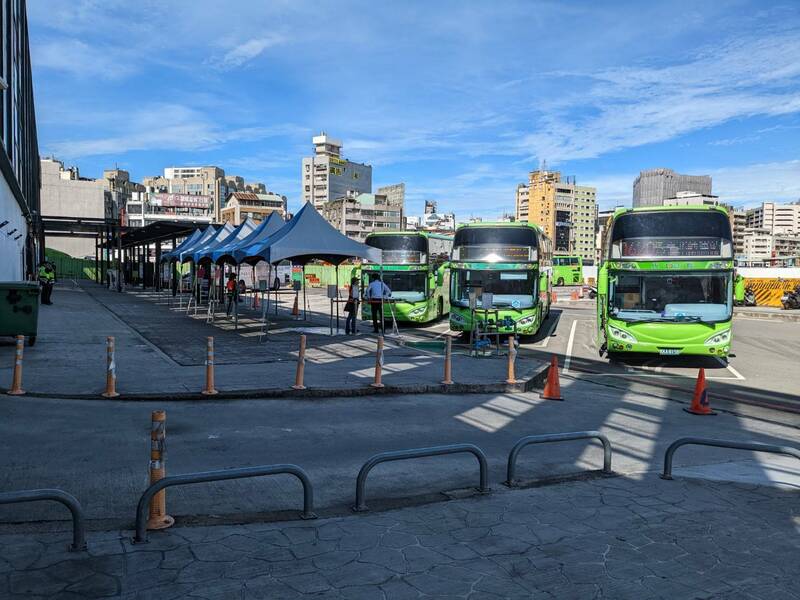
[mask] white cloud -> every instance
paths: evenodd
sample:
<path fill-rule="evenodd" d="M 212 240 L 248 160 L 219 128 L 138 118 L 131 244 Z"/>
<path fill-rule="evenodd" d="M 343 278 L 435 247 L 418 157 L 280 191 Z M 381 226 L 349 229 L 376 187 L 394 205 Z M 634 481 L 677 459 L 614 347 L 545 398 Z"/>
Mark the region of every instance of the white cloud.
<path fill-rule="evenodd" d="M 212 63 L 221 69 L 230 69 L 238 67 L 256 58 L 269 48 L 275 46 L 284 42 L 286 38 L 281 35 L 275 34 L 271 34 L 263 37 L 251 39 L 232 48 L 225 53 L 221 58 L 212 60 Z"/>
<path fill-rule="evenodd" d="M 120 49 L 88 44 L 78 39 L 59 38 L 32 45 L 32 59 L 35 69 L 39 68 L 65 72 L 74 77 L 82 79 L 94 78 L 98 77 L 104 79 L 120 79 L 130 74 L 135 69 L 129 57 Z"/>
<path fill-rule="evenodd" d="M 739 167 L 709 169 L 705 171 L 712 176 L 714 194 L 719 196 L 722 201 L 736 205 L 749 205 L 772 201 L 783 202 L 800 200 L 800 159 L 788 161 L 746 165 Z"/>

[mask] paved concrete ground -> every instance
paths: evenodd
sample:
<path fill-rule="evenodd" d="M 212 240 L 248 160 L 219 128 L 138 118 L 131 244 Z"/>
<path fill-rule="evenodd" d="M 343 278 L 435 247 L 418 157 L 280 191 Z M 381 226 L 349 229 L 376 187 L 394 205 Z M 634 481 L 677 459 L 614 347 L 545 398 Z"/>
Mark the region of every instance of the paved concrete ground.
<path fill-rule="evenodd" d="M 367 388 L 374 376 L 376 337 L 372 334 L 328 336 L 327 300 L 316 292 L 308 323 L 291 320 L 291 295 L 285 299 L 266 342 L 260 343 L 257 312 L 242 306 L 239 330 L 234 330 L 231 320 L 219 318 L 212 324 L 205 323 L 205 313 L 189 316 L 167 297 L 135 290 L 121 294 L 87 282 L 83 288 L 58 287 L 54 305 L 40 307 L 40 331 L 36 345 L 25 349 L 24 388 L 31 393 L 50 395 L 76 395 L 99 396 L 105 385 L 105 339 L 110 335 L 116 338 L 117 389 L 124 394 L 185 394 L 202 390 L 205 379 L 206 337 L 215 337 L 216 384 L 219 390 L 288 390 L 294 381 L 300 332 L 307 332 L 308 344 L 305 377 L 308 388 L 338 391 Z M 387 337 L 382 382 L 388 386 L 406 386 L 411 391 L 420 386 L 438 386 L 443 377 L 443 356 L 403 345 Z M 476 385 L 492 384 L 499 390 L 506 378 L 506 356 L 495 356 L 477 359 L 455 352 L 452 372 L 457 383 Z M 0 341 L 0 386 L 10 387 L 14 348 L 10 339 Z M 517 379 L 528 380 L 543 369 L 542 361 L 528 360 L 518 364 Z"/>
<path fill-rule="evenodd" d="M 151 542 L 132 546 L 129 530 L 91 534 L 89 553 L 66 553 L 64 534 L 0 535 L 0 595 L 7 599 L 120 597 L 125 598 L 281 599 L 285 598 L 376 599 L 458 598 L 481 599 L 537 598 L 692 599 L 770 599 L 800 597 L 800 579 L 797 493 L 775 488 L 682 479 L 664 481 L 650 475 L 642 479 L 617 478 L 588 480 L 526 490 L 498 491 L 486 496 L 380 513 L 292 523 L 183 528 L 150 534 Z"/>
<path fill-rule="evenodd" d="M 682 411 L 688 399 L 677 391 L 671 399 L 599 385 L 590 381 L 563 379 L 564 402 L 541 401 L 536 394 L 412 395 L 367 398 L 165 402 L 74 401 L 3 397 L 0 401 L 0 490 L 58 487 L 74 493 L 84 504 L 93 528 L 130 526 L 136 502 L 147 484 L 150 412 L 158 407 L 167 411 L 167 472 L 173 474 L 264 464 L 295 463 L 307 470 L 316 487 L 316 500 L 320 515 L 346 514 L 353 502 L 356 473 L 369 456 L 384 451 L 465 442 L 478 444 L 488 454 L 491 480 L 495 483 L 505 480 L 505 463 L 510 447 L 525 435 L 597 429 L 607 434 L 615 447 L 614 467 L 619 473 L 632 474 L 660 470 L 666 446 L 683 436 L 717 437 L 797 446 L 798 428 L 781 424 L 784 414 L 761 409 L 758 420 L 724 412 L 714 417 L 697 417 Z M 294 478 L 282 476 L 183 487 L 168 490 L 168 508 L 181 522 L 252 521 L 280 518 L 299 507 L 301 489 Z M 370 495 L 381 508 L 443 499 L 442 493 L 476 485 L 476 459 L 463 455 L 381 464 L 370 476 Z M 526 448 L 519 460 L 519 474 L 522 479 L 537 479 L 600 468 L 602 455 L 594 443 L 574 442 Z M 676 457 L 676 465 L 713 468 L 721 463 L 755 465 L 755 473 L 766 473 L 775 463 L 771 456 L 709 448 L 682 449 Z M 67 516 L 60 507 L 43 504 L 36 506 L 0 506 L 0 522 L 15 523 L 36 520 L 64 520 Z M 786 476 L 800 473 L 800 463 L 780 466 Z"/>

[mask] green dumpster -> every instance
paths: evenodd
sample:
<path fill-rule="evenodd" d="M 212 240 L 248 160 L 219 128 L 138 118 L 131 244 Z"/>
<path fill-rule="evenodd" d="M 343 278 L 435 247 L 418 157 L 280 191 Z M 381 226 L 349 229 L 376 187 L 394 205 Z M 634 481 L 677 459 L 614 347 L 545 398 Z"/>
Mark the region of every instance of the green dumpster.
<path fill-rule="evenodd" d="M 29 337 L 28 344 L 33 345 L 36 339 L 38 326 L 39 292 L 39 283 L 21 281 L 23 282 L 0 282 L 0 336 L 11 336 L 24 335 Z"/>

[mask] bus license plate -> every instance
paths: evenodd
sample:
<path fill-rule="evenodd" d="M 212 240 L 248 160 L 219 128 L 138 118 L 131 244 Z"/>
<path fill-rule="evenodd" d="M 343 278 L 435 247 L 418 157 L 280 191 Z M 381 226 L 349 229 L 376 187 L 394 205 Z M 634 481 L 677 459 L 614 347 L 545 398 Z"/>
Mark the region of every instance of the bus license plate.
<path fill-rule="evenodd" d="M 662 355 L 679 355 L 680 353 L 680 349 L 674 348 L 660 348 L 659 350 L 659 354 Z"/>

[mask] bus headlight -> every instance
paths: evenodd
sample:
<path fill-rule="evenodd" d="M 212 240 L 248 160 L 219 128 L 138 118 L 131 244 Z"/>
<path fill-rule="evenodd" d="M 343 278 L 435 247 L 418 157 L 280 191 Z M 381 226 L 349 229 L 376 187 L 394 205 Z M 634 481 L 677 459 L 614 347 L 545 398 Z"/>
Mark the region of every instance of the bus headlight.
<path fill-rule="evenodd" d="M 704 343 L 704 344 L 709 346 L 722 344 L 730 342 L 731 334 L 731 329 L 726 330 L 718 333 L 708 338 Z"/>
<path fill-rule="evenodd" d="M 631 334 L 623 330 L 613 327 L 609 326 L 609 333 L 612 338 L 622 341 L 630 343 L 636 343 L 637 339 Z"/>
<path fill-rule="evenodd" d="M 455 323 L 463 324 L 467 321 L 466 320 L 462 315 L 456 312 L 451 312 L 450 315 L 450 320 L 454 322 Z"/>
<path fill-rule="evenodd" d="M 424 306 L 417 307 L 409 311 L 408 315 L 412 318 L 419 318 L 423 316 L 426 310 L 426 306 L 422 305 Z"/>
<path fill-rule="evenodd" d="M 518 327 L 526 327 L 535 324 L 536 320 L 536 314 L 524 317 L 518 320 L 516 323 Z"/>

